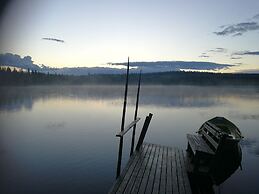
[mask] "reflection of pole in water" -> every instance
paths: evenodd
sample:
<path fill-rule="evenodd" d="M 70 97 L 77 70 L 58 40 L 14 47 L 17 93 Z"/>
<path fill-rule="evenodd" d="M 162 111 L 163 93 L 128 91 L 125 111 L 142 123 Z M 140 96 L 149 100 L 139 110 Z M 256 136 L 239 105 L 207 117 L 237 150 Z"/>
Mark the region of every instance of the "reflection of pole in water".
<path fill-rule="evenodd" d="M 125 89 L 124 100 L 123 111 L 122 115 L 121 130 L 122 132 L 124 129 L 125 117 L 126 111 L 127 99 L 128 85 L 129 69 L 129 56 L 128 58 L 127 72 L 126 77 Z M 122 152 L 123 144 L 123 136 L 120 137 L 119 150 L 118 156 L 117 169 L 116 178 L 120 175 L 121 167 Z"/>
<path fill-rule="evenodd" d="M 137 97 L 136 101 L 136 105 L 134 119 L 135 121 L 137 118 L 138 107 L 139 101 L 140 85 L 141 81 L 141 71 L 140 69 L 138 84 Z M 131 147 L 130 156 L 133 154 L 134 148 L 135 137 L 136 123 L 133 128 L 132 137 Z"/>

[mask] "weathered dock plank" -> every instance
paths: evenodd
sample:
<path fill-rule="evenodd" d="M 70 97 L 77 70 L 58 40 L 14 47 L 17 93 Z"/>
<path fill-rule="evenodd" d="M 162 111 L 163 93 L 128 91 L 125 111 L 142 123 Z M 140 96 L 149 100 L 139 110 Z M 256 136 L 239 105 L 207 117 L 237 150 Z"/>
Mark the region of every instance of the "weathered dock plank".
<path fill-rule="evenodd" d="M 171 193 L 173 192 L 172 185 L 172 155 L 171 148 L 167 148 L 167 163 L 166 176 L 167 174 L 166 181 L 166 193 Z"/>
<path fill-rule="evenodd" d="M 138 171 L 139 170 L 139 166 L 142 164 L 143 160 L 143 159 L 147 153 L 151 146 L 150 144 L 146 146 L 143 146 L 143 151 L 137 155 L 139 156 L 133 161 L 136 161 L 132 163 L 135 164 L 130 166 L 128 171 L 125 176 L 122 180 L 121 185 L 120 183 L 118 190 L 114 193 L 125 193 L 124 191 L 128 185 L 131 185 L 132 181 L 134 184 L 134 179 L 135 175 Z"/>
<path fill-rule="evenodd" d="M 136 178 L 135 183 L 132 188 L 131 193 L 136 194 L 134 193 L 138 193 L 139 188 L 141 184 L 145 184 L 143 183 L 142 183 L 145 173 L 145 172 L 149 171 L 146 168 L 147 166 L 150 162 L 151 161 L 150 158 L 152 156 L 152 152 L 154 152 L 155 148 L 155 146 L 154 145 L 149 153 L 149 154 L 145 159 L 145 160 L 142 164 L 142 166 L 141 166 L 138 174 Z"/>
<path fill-rule="evenodd" d="M 118 193 L 116 194 L 125 193 L 156 193 L 191 194 L 191 189 L 186 169 L 186 161 L 183 150 L 157 145 L 144 143 L 142 147 L 139 152 L 135 152 L 132 156 L 121 175 L 117 179 L 109 193 Z"/>
<path fill-rule="evenodd" d="M 157 152 L 156 152 L 154 157 L 154 161 L 151 168 L 149 178 L 145 191 L 145 193 L 152 193 L 154 183 L 156 172 L 157 167 L 158 165 L 158 160 L 160 153 L 161 155 L 162 149 L 160 146 L 156 146 L 157 150 Z"/>
<path fill-rule="evenodd" d="M 176 160 L 176 150 L 172 148 L 171 147 L 172 156 L 171 160 L 172 164 L 172 171 L 173 187 L 173 193 L 181 193 L 179 192 L 178 181 L 177 171 Z"/>
<path fill-rule="evenodd" d="M 185 159 L 183 150 L 179 150 L 180 159 L 181 163 L 183 176 L 184 182 L 185 193 L 187 194 L 191 194 L 191 192 L 192 194 L 191 189 L 188 176 L 187 173 L 187 166 L 186 159 Z"/>
<path fill-rule="evenodd" d="M 156 170 L 155 177 L 153 185 L 153 188 L 152 193 L 154 194 L 159 193 L 159 189 L 161 174 L 162 163 L 163 151 L 163 147 L 160 148 L 162 149 L 159 156 Z"/>
<path fill-rule="evenodd" d="M 151 180 L 152 174 L 152 173 L 154 174 L 152 170 L 156 169 L 155 168 L 157 156 L 156 156 L 159 151 L 159 147 L 155 146 L 154 147 L 154 152 L 153 152 L 148 164 L 147 164 L 145 173 L 144 173 L 143 177 L 138 193 L 145 193 L 145 191 L 149 182 L 154 182 Z M 152 187 L 151 188 L 152 190 Z"/>
<path fill-rule="evenodd" d="M 162 162 L 161 173 L 160 184 L 159 189 L 159 193 L 166 193 L 166 177 L 167 179 L 166 175 L 167 161 L 167 148 L 165 147 L 163 147 L 163 155 Z"/>
<path fill-rule="evenodd" d="M 143 146 L 143 147 L 138 153 L 136 152 L 133 154 L 126 166 L 121 174 L 116 180 L 116 181 L 112 187 L 112 188 L 109 193 L 112 194 L 114 194 L 119 190 L 117 189 L 123 185 L 125 185 L 126 188 L 127 182 L 127 180 L 129 180 L 137 163 L 140 161 L 140 157 L 147 151 L 148 146 Z"/>
<path fill-rule="evenodd" d="M 185 193 L 184 185 L 184 181 L 182 169 L 182 165 L 181 164 L 179 150 L 177 149 L 175 149 L 176 155 L 175 154 L 176 159 L 177 173 L 178 183 L 179 193 Z"/>
<path fill-rule="evenodd" d="M 148 149 L 145 155 L 143 156 L 138 164 L 135 169 L 132 175 L 124 192 L 125 193 L 130 193 L 133 187 L 137 184 L 138 184 L 138 181 L 135 180 L 138 178 L 138 174 L 140 177 L 141 175 L 140 169 L 141 170 L 145 167 L 143 167 L 145 164 L 147 159 L 150 154 L 151 148 L 152 150 L 152 145 L 149 145 Z M 120 193 L 119 191 L 118 193 Z"/>

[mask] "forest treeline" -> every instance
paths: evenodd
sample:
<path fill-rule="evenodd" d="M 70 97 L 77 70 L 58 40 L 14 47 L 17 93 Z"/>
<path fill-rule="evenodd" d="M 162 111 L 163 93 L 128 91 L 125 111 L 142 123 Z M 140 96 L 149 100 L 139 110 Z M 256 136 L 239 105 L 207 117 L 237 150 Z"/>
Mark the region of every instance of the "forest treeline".
<path fill-rule="evenodd" d="M 80 76 L 66 75 L 50 74 L 46 74 L 39 72 L 31 70 L 24 71 L 15 69 L 5 68 L 0 68 L 0 85 L 43 85 L 60 84 L 69 85 L 92 84 L 125 84 L 125 74 L 96 74 Z M 194 72 L 179 72 L 174 71 L 170 72 L 148 73 L 142 75 L 142 84 L 160 84 L 167 85 L 171 84 L 192 85 L 259 85 L 259 74 L 248 74 L 220 73 Z M 129 84 L 137 83 L 138 78 L 138 74 L 130 74 Z"/>

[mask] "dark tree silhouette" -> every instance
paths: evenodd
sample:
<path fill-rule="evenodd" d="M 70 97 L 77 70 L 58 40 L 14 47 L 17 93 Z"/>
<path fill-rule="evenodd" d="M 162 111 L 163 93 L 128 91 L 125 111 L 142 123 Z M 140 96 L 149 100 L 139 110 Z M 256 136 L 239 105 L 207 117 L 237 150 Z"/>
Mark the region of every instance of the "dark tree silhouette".
<path fill-rule="evenodd" d="M 8 66 L 7 68 L 1 67 L 0 70 L 0 85 L 37 85 L 60 84 L 70 84 L 68 85 L 77 84 L 124 84 L 125 75 L 121 74 L 91 74 L 83 76 L 64 75 L 56 74 L 51 74 L 49 73 L 45 74 L 38 71 L 29 69 L 25 72 L 22 70 L 13 69 L 13 72 Z M 142 84 L 160 84 L 167 85 L 171 84 L 194 85 L 255 85 L 259 86 L 259 74 L 241 74 L 221 73 L 187 72 L 173 72 L 153 73 L 149 73 L 143 74 L 142 78 Z M 131 74 L 129 78 L 129 84 L 136 84 L 138 79 L 138 74 Z"/>

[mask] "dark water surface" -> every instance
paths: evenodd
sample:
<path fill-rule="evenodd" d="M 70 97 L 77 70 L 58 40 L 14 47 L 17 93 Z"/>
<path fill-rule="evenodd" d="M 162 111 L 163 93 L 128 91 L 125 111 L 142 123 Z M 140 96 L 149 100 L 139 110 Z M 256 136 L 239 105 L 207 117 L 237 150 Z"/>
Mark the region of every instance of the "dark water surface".
<path fill-rule="evenodd" d="M 118 147 L 118 140 L 115 136 L 120 126 L 123 98 L 123 86 L 33 86 L 31 87 L 22 87 L 0 88 L 0 193 L 45 193 L 106 193 L 114 182 Z M 146 139 L 147 142 L 171 146 L 176 146 L 185 149 L 187 144 L 186 133 L 194 133 L 201 125 L 205 121 L 215 116 L 224 116 L 236 124 L 242 132 L 245 138 L 241 143 L 243 155 L 242 164 L 243 170 L 238 169 L 231 177 L 216 189 L 216 193 L 259 193 L 259 109 L 259 87 L 209 87 L 187 86 L 143 86 L 141 92 L 139 114 L 142 119 L 138 127 L 143 126 L 144 117 L 150 112 L 154 114 Z M 130 86 L 127 115 L 127 122 L 131 121 L 133 117 L 136 90 L 136 86 Z M 131 134 L 127 134 L 124 144 L 123 166 L 128 161 Z"/>

